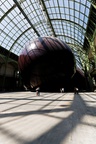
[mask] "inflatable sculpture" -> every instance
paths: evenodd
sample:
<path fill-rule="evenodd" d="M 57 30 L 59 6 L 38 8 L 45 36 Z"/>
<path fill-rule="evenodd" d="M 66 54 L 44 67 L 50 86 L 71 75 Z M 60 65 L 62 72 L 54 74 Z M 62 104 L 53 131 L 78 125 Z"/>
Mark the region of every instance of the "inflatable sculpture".
<path fill-rule="evenodd" d="M 76 71 L 76 67 L 74 55 L 71 50 L 70 47 L 61 40 L 57 38 L 53 37 L 38 37 L 38 38 L 34 40 L 27 43 L 21 53 L 18 60 L 18 64 L 19 68 L 25 86 L 34 88 L 39 86 L 47 90 L 47 89 L 52 90 L 53 88 L 53 91 L 60 88 L 64 86 L 64 83 L 74 75 Z"/>

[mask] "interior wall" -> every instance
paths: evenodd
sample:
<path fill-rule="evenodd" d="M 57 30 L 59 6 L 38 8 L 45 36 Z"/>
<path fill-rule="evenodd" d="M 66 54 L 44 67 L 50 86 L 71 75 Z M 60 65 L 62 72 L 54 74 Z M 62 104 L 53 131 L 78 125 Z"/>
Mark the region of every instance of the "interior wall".
<path fill-rule="evenodd" d="M 15 73 L 16 69 L 14 66 L 8 63 L 7 65 L 4 63 L 2 63 L 0 67 L 0 91 L 14 91 L 15 90 L 17 86 Z"/>

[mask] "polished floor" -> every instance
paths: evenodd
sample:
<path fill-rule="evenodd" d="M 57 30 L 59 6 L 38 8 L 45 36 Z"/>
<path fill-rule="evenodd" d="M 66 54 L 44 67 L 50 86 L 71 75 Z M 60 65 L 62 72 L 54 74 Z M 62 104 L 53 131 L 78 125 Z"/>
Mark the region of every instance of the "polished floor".
<path fill-rule="evenodd" d="M 32 92 L 13 92 L 11 93 L 1 93 L 0 96 L 0 144 L 96 144 L 96 92 L 88 93 L 81 93 L 77 94 L 71 93 L 40 93 L 40 96 L 36 96 L 36 93 Z"/>

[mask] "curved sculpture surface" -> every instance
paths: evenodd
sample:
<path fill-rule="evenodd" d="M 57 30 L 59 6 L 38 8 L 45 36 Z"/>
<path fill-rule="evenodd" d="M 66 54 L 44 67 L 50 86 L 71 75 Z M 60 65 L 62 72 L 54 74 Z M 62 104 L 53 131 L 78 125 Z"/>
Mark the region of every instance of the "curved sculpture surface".
<path fill-rule="evenodd" d="M 19 69 L 21 73 L 21 75 L 25 85 L 28 86 L 34 87 L 41 86 L 46 89 L 45 87 L 49 87 L 55 89 L 55 88 L 59 88 L 62 86 L 64 86 L 64 79 L 71 78 L 74 74 L 76 70 L 76 67 L 74 55 L 71 50 L 69 46 L 67 45 L 62 41 L 54 37 L 39 37 L 33 41 L 28 42 L 25 46 L 20 55 L 18 61 Z"/>
<path fill-rule="evenodd" d="M 70 86 L 71 90 L 70 90 L 71 92 L 74 88 L 75 87 L 79 88 L 79 91 L 86 90 L 86 79 L 84 74 L 82 70 L 83 69 L 81 69 L 78 67 L 76 67 L 76 72 L 72 78 L 70 82 Z"/>

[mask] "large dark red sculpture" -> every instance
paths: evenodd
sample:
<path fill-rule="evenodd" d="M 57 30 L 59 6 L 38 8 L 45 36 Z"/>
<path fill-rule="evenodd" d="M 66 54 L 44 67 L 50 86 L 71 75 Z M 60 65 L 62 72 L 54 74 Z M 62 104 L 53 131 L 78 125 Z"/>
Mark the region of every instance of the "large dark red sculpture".
<path fill-rule="evenodd" d="M 70 87 L 69 85 L 70 91 L 73 91 L 74 87 L 80 88 L 79 89 L 79 91 L 83 91 L 86 90 L 86 79 L 83 71 L 81 71 L 83 70 L 78 67 L 76 67 L 76 72 L 70 81 Z M 69 90 L 69 89 L 68 88 L 68 90 Z"/>
<path fill-rule="evenodd" d="M 35 87 L 40 86 L 43 88 L 41 89 L 49 90 L 47 89 L 51 90 L 56 91 L 56 89 L 60 89 L 60 87 L 64 87 L 66 81 L 71 78 L 74 74 L 76 70 L 75 60 L 74 55 L 68 45 L 67 45 L 62 41 L 54 37 L 40 37 L 32 41 L 31 41 L 25 45 L 25 47 L 22 51 L 19 57 L 18 62 L 20 72 L 25 85 L 28 87 L 30 86 L 34 88 Z"/>

